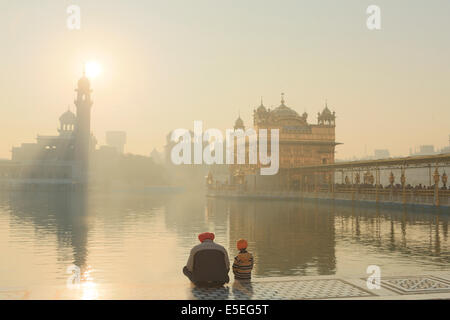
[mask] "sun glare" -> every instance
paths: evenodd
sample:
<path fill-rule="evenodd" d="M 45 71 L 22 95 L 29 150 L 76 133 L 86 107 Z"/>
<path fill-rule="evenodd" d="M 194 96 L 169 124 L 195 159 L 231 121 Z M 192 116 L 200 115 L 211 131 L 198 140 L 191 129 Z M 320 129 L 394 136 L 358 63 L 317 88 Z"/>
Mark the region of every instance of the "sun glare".
<path fill-rule="evenodd" d="M 101 67 L 99 63 L 95 61 L 90 61 L 85 64 L 86 75 L 87 77 L 92 79 L 98 77 L 102 70 L 101 71 Z"/>

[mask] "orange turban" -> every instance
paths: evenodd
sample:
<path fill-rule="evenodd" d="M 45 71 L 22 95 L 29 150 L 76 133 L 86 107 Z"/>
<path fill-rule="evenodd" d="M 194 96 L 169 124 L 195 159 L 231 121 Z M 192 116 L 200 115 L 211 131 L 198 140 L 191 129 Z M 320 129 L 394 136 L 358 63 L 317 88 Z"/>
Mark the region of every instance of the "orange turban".
<path fill-rule="evenodd" d="M 215 237 L 214 233 L 206 232 L 204 233 L 202 233 L 198 235 L 198 238 L 200 242 L 202 242 L 208 239 L 210 240 L 214 240 L 215 238 Z"/>
<path fill-rule="evenodd" d="M 237 241 L 237 246 L 238 250 L 242 250 L 247 248 L 248 244 L 246 240 L 245 239 L 241 239 Z"/>

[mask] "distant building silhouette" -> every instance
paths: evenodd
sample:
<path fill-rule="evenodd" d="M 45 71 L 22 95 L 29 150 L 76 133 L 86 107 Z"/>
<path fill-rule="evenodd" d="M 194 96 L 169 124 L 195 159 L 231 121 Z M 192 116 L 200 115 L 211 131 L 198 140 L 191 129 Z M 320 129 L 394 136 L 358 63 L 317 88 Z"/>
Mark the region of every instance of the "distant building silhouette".
<path fill-rule="evenodd" d="M 390 154 L 389 150 L 385 149 L 375 149 L 374 152 L 374 159 L 382 159 L 389 158 L 390 156 Z"/>
<path fill-rule="evenodd" d="M 417 148 L 414 152 L 410 151 L 410 155 L 412 156 L 423 155 L 431 155 L 436 153 L 433 145 L 421 145 L 417 151 Z"/>
<path fill-rule="evenodd" d="M 441 153 L 450 153 L 450 134 L 449 137 L 449 145 L 445 147 L 441 150 Z"/>
<path fill-rule="evenodd" d="M 124 153 L 124 148 L 127 139 L 126 132 L 120 131 L 110 131 L 106 132 L 106 142 L 108 146 L 116 148 L 119 153 L 122 154 Z"/>
<path fill-rule="evenodd" d="M 74 161 L 75 133 L 76 119 L 76 115 L 68 109 L 66 112 L 61 115 L 59 119 L 60 123 L 60 126 L 58 130 L 59 135 L 49 136 L 37 135 L 37 143 L 24 143 L 19 147 L 12 147 L 12 160 L 24 163 L 29 163 L 47 161 L 57 162 L 58 161 Z"/>
<path fill-rule="evenodd" d="M 77 83 L 75 104 L 76 108 L 76 115 L 69 109 L 60 116 L 59 121 L 58 135 L 47 136 L 37 135 L 37 143 L 26 143 L 12 149 L 12 160 L 6 160 L 0 161 L 0 189 L 6 188 L 32 190 L 39 188 L 60 190 L 62 186 L 68 189 L 77 188 L 79 184 L 83 184 L 83 190 L 89 177 L 89 186 L 108 189 L 112 187 L 131 186 L 131 185 L 143 187 L 151 185 L 167 185 L 166 174 L 163 167 L 155 163 L 150 157 L 129 154 L 123 155 L 126 139 L 126 132 L 112 131 L 106 133 L 107 144 L 96 149 L 97 141 L 91 133 L 91 111 L 93 103 L 91 96 L 92 92 L 89 80 L 84 73 Z M 203 182 L 203 173 L 197 175 Z"/>
<path fill-rule="evenodd" d="M 12 161 L 3 165 L 0 171 L 5 171 L 3 175 L 7 177 L 12 183 L 23 184 L 70 184 L 74 182 L 83 182 L 87 179 L 90 156 L 95 149 L 97 141 L 90 132 L 91 112 L 92 103 L 91 96 L 92 92 L 89 81 L 84 72 L 75 90 L 77 94 L 75 102 L 76 115 L 69 109 L 62 114 L 59 119 L 60 125 L 58 129 L 58 135 L 38 135 L 36 143 L 24 143 L 19 147 L 12 147 Z"/>
<path fill-rule="evenodd" d="M 157 151 L 155 147 L 150 154 L 150 158 L 152 159 L 155 164 L 163 164 L 164 162 L 164 158 L 163 154 Z"/>

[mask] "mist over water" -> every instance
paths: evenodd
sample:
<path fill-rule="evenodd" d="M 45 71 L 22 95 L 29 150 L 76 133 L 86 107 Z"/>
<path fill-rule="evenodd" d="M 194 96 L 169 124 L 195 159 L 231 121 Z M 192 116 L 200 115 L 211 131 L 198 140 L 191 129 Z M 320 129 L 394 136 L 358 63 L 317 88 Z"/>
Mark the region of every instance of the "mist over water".
<path fill-rule="evenodd" d="M 414 211 L 370 208 L 359 206 L 333 206 L 313 202 L 259 201 L 244 201 L 209 199 L 197 194 L 169 194 L 165 191 L 157 192 L 124 192 L 118 192 L 85 194 L 73 192 L 4 192 L 0 196 L 0 287 L 56 285 L 65 285 L 68 276 L 66 268 L 73 264 L 81 268 L 83 279 L 102 284 L 128 284 L 167 285 L 187 282 L 181 271 L 186 262 L 191 248 L 198 243 L 197 234 L 206 231 L 214 232 L 218 243 L 225 245 L 231 260 L 236 253 L 235 242 L 240 238 L 247 238 L 250 250 L 255 256 L 254 278 L 299 275 L 364 275 L 368 265 L 379 265 L 384 275 L 399 273 L 408 274 L 448 269 L 450 259 L 448 233 L 449 216 L 440 212 L 414 209 Z"/>

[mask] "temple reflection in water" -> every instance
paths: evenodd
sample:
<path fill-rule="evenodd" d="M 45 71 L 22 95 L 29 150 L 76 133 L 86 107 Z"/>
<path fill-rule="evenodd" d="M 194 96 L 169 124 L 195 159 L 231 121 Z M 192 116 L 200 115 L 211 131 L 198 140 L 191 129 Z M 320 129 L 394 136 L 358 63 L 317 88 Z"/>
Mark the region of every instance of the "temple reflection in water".
<path fill-rule="evenodd" d="M 56 236 L 57 261 L 66 261 L 67 265 L 73 264 L 80 267 L 83 272 L 86 265 L 88 250 L 89 213 L 88 204 L 88 198 L 86 194 L 82 192 L 76 193 L 60 192 L 52 193 L 41 192 L 31 193 L 13 192 L 8 194 L 2 194 L 2 207 L 7 208 L 11 214 L 10 229 L 15 230 L 19 230 L 25 225 L 30 224 L 34 229 L 35 240 L 43 239 L 50 234 Z M 71 255 L 67 255 L 66 247 L 70 249 Z"/>
<path fill-rule="evenodd" d="M 230 202 L 229 207 L 229 222 L 230 242 L 229 247 L 234 249 L 235 240 L 243 237 L 247 239 L 253 249 L 255 259 L 259 262 L 255 267 L 256 275 L 283 275 L 299 274 L 303 275 L 312 274 L 333 274 L 336 269 L 335 244 L 335 230 L 333 213 L 327 210 L 323 212 L 316 210 L 305 210 L 296 203 L 292 202 L 283 203 L 275 202 Z M 223 206 L 222 202 L 215 206 L 219 211 Z"/>

